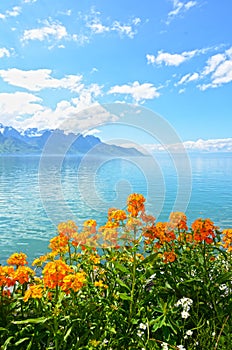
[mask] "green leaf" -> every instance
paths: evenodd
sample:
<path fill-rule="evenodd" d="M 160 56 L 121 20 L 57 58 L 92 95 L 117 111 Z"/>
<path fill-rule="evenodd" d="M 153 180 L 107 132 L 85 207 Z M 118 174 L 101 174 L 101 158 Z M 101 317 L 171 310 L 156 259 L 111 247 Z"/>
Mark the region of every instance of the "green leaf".
<path fill-rule="evenodd" d="M 126 288 L 126 289 L 130 291 L 130 290 L 129 286 L 124 283 L 121 279 L 117 278 L 116 277 L 116 282 L 121 286 Z"/>
<path fill-rule="evenodd" d="M 221 284 L 231 280 L 232 272 L 228 272 L 218 277 L 215 281 L 216 284 Z"/>
<path fill-rule="evenodd" d="M 52 317 L 39 317 L 41 318 L 29 319 L 18 321 L 12 321 L 13 324 L 36 324 L 43 323 L 50 319 Z"/>
<path fill-rule="evenodd" d="M 0 326 L 0 331 L 4 331 L 9 332 L 8 329 L 1 327 Z"/>
<path fill-rule="evenodd" d="M 73 326 L 71 326 L 66 333 L 64 337 L 64 341 L 66 342 L 68 337 L 69 337 L 70 334 L 72 330 Z"/>
<path fill-rule="evenodd" d="M 123 300 L 131 300 L 131 297 L 125 293 L 119 293 L 119 297 Z"/>
<path fill-rule="evenodd" d="M 17 346 L 24 342 L 25 341 L 31 339 L 27 337 L 22 339 L 21 339 L 15 343 L 15 346 Z"/>
<path fill-rule="evenodd" d="M 8 338 L 3 345 L 3 346 L 2 350 L 6 350 L 11 341 L 14 337 L 12 336 Z"/>
<path fill-rule="evenodd" d="M 148 256 L 143 260 L 139 263 L 139 265 L 143 265 L 148 263 L 153 262 L 158 259 L 158 253 L 154 253 L 152 254 L 151 254 Z"/>
<path fill-rule="evenodd" d="M 117 262 L 114 262 L 114 265 L 116 269 L 121 271 L 122 272 L 126 273 L 127 274 L 132 274 L 130 272 L 126 267 L 121 264 Z"/>
<path fill-rule="evenodd" d="M 152 330 L 154 333 L 157 329 L 162 328 L 163 325 L 166 325 L 166 317 L 162 315 L 163 316 L 158 317 L 155 321 L 156 321 L 158 322 L 154 323 Z"/>

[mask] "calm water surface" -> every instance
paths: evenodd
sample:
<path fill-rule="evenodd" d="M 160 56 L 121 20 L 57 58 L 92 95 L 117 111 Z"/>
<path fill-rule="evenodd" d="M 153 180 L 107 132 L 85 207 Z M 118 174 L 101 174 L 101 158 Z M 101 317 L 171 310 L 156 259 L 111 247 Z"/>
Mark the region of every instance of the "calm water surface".
<path fill-rule="evenodd" d="M 180 210 L 186 209 L 186 213 L 190 222 L 199 217 L 205 218 L 209 217 L 221 228 L 232 227 L 232 153 L 218 153 L 216 154 L 195 154 L 190 156 L 191 166 L 191 174 L 183 167 L 181 173 L 186 182 L 192 184 L 190 200 L 185 204 L 188 194 L 184 193 L 184 187 L 177 203 L 175 204 L 179 188 L 179 176 L 173 163 L 167 155 L 158 154 L 152 162 L 149 158 L 139 159 L 99 159 L 93 158 L 83 159 L 75 157 L 70 157 L 64 160 L 49 157 L 41 163 L 40 157 L 2 156 L 0 162 L 0 263 L 4 263 L 10 254 L 16 251 L 24 251 L 29 257 L 29 262 L 45 252 L 50 238 L 56 234 L 56 226 L 61 221 L 72 219 L 80 226 L 85 219 L 94 218 L 101 226 L 105 221 L 108 207 L 123 207 L 129 193 L 136 192 L 144 194 L 147 199 L 147 210 L 155 215 L 159 221 L 168 219 L 169 214 L 173 209 Z"/>

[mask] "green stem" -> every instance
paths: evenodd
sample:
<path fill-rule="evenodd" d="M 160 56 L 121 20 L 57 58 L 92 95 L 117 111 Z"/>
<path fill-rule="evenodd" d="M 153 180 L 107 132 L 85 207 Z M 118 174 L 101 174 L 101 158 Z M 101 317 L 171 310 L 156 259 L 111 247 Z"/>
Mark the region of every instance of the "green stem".
<path fill-rule="evenodd" d="M 136 226 L 134 229 L 134 242 L 133 259 L 132 276 L 132 281 L 131 296 L 129 312 L 128 322 L 128 326 L 130 325 L 130 321 L 131 321 L 134 309 L 134 296 L 136 280 L 136 251 L 135 247 L 136 231 Z"/>

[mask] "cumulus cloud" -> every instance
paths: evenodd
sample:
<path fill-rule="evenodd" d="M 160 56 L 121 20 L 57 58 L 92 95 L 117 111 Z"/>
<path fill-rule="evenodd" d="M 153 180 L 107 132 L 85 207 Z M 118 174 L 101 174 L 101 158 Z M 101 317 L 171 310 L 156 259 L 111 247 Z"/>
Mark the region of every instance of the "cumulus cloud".
<path fill-rule="evenodd" d="M 196 141 L 186 141 L 181 144 L 162 145 L 160 144 L 147 144 L 143 146 L 149 151 L 152 152 L 166 151 L 169 150 L 175 151 L 182 150 L 183 145 L 185 149 L 190 152 L 231 152 L 232 150 L 232 138 L 226 138 L 224 139 L 209 139 L 207 140 L 199 139 Z"/>
<path fill-rule="evenodd" d="M 62 88 L 77 92 L 84 87 L 82 86 L 81 81 L 83 77 L 80 75 L 68 75 L 61 79 L 57 79 L 52 77 L 52 71 L 48 69 L 42 69 L 25 71 L 19 69 L 13 68 L 6 70 L 0 70 L 0 77 L 6 82 L 11 85 L 20 87 L 26 89 L 30 91 L 39 91 L 43 89 L 50 88 Z"/>
<path fill-rule="evenodd" d="M 171 54 L 173 53 L 163 52 L 162 50 L 158 52 L 157 56 L 150 54 L 146 55 L 148 65 L 149 64 L 155 64 L 159 65 L 164 64 L 167 66 L 178 66 L 184 62 L 192 58 L 197 55 L 206 53 L 209 49 L 210 48 L 205 48 L 203 49 L 197 49 L 189 51 L 185 51 L 181 53 L 177 53 Z"/>
<path fill-rule="evenodd" d="M 21 39 L 22 42 L 26 42 L 36 40 L 40 41 L 52 39 L 59 41 L 68 37 L 68 34 L 66 29 L 63 25 L 58 22 L 50 21 L 46 20 L 40 28 L 36 28 L 25 30 Z"/>
<path fill-rule="evenodd" d="M 24 71 L 12 69 L 8 71 L 0 71 L 0 76 L 2 76 L 5 82 L 38 93 L 34 95 L 30 92 L 26 92 L 4 93 L 0 94 L 0 118 L 2 123 L 8 125 L 21 129 L 25 129 L 31 127 L 37 127 L 38 129 L 51 128 L 57 128 L 71 118 L 75 119 L 79 112 L 94 105 L 98 105 L 96 100 L 102 93 L 102 87 L 94 83 L 87 86 L 82 81 L 82 76 L 69 75 L 60 79 L 56 79 L 51 76 L 51 70 L 46 70 Z M 47 88 L 64 88 L 70 91 L 72 97 L 68 100 L 61 100 L 57 99 L 55 107 L 53 108 L 47 105 L 43 99 L 38 95 L 41 90 Z M 91 125 L 94 125 L 94 112 L 88 119 L 84 113 L 79 115 L 75 125 L 83 130 L 87 130 Z M 70 125 L 67 122 L 67 127 Z"/>
<path fill-rule="evenodd" d="M 17 121 L 15 120 L 20 120 L 21 117 L 25 118 L 25 116 L 32 115 L 39 112 L 44 110 L 44 108 L 41 104 L 42 100 L 38 97 L 32 94 L 23 92 L 16 92 L 14 93 L 0 93 L 0 103 L 1 107 L 0 112 L 1 121 L 7 125 L 12 125 Z"/>
<path fill-rule="evenodd" d="M 197 5 L 197 1 L 192 1 L 192 0 L 185 2 L 177 0 L 172 0 L 172 4 L 173 8 L 172 9 L 168 14 L 168 18 L 167 19 L 166 24 L 170 24 L 171 21 L 176 17 L 182 15 L 189 10 Z"/>
<path fill-rule="evenodd" d="M 201 76 L 202 79 L 206 79 L 208 77 L 208 81 L 198 85 L 199 89 L 203 91 L 209 88 L 215 88 L 220 86 L 226 83 L 228 83 L 232 82 L 232 47 L 228 48 L 224 53 L 220 53 L 212 56 L 208 59 L 206 65 L 203 70 Z"/>
<path fill-rule="evenodd" d="M 160 94 L 157 90 L 157 89 L 153 84 L 149 83 L 145 83 L 141 84 L 137 81 L 136 81 L 131 84 L 117 85 L 116 85 L 111 88 L 108 93 L 111 94 L 118 94 L 131 95 L 136 104 L 144 100 L 156 98 L 160 96 Z"/>

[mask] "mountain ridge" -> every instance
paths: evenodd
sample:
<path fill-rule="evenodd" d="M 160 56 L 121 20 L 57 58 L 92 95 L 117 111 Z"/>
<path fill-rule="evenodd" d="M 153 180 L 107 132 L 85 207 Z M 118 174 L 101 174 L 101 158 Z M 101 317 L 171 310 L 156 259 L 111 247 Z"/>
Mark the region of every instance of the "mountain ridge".
<path fill-rule="evenodd" d="M 85 154 L 90 151 L 95 155 L 104 155 L 111 156 L 109 155 L 128 156 L 142 156 L 143 154 L 133 147 L 129 148 L 114 145 L 110 145 L 103 142 L 98 137 L 91 135 L 84 135 L 80 133 L 76 134 L 71 132 L 67 134 L 62 130 L 58 129 L 51 130 L 51 129 L 38 130 L 37 128 L 32 128 L 20 131 L 10 126 L 5 126 L 0 123 L 0 154 L 9 155 L 15 154 L 19 155 L 40 154 L 44 151 L 47 155 L 62 154 L 78 155 Z"/>

